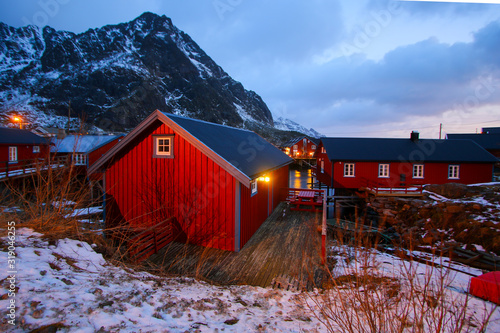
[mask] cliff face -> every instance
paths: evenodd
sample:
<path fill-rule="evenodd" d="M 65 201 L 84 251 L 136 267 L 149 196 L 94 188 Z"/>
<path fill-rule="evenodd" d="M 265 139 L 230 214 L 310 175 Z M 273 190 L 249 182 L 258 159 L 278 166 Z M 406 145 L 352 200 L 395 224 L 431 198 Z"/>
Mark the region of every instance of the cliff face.
<path fill-rule="evenodd" d="M 41 29 L 34 26 L 16 28 L 0 23 L 0 113 L 15 111 L 28 111 L 32 117 L 40 119 L 68 115 L 68 107 L 71 102 L 72 116 L 79 116 L 98 127 L 109 130 L 126 130 L 132 128 L 155 109 L 232 126 L 249 128 L 257 126 L 274 127 L 273 118 L 267 106 L 255 92 L 245 90 L 241 83 L 234 80 L 219 66 L 186 34 L 175 27 L 169 18 L 150 13 L 145 13 L 131 22 L 91 29 L 81 34 L 55 30 L 49 27 Z"/>

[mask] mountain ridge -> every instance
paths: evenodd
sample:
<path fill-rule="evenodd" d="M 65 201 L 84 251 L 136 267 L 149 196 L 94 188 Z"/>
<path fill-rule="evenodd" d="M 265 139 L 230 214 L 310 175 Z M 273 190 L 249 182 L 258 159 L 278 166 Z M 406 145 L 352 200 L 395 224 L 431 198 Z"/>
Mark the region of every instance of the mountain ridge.
<path fill-rule="evenodd" d="M 34 26 L 16 28 L 0 23 L 0 112 L 27 111 L 33 119 L 48 117 L 64 121 L 70 109 L 72 114 L 88 121 L 100 128 L 117 131 L 126 131 L 134 127 L 151 112 L 156 109 L 171 113 L 242 128 L 274 127 L 274 120 L 268 107 L 258 94 L 250 90 L 246 90 L 240 82 L 234 80 L 201 49 L 191 37 L 176 27 L 168 17 L 146 12 L 130 22 L 90 29 L 78 34 L 66 31 L 58 31 L 48 26 L 41 28 Z"/>

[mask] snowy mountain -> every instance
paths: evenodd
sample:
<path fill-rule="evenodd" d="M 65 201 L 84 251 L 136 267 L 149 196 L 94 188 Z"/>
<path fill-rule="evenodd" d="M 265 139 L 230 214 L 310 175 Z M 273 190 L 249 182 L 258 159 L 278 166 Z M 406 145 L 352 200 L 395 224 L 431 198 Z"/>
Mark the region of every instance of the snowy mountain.
<path fill-rule="evenodd" d="M 282 117 L 278 117 L 278 118 L 274 120 L 274 124 L 275 128 L 280 130 L 287 131 L 292 131 L 299 132 L 311 137 L 315 138 L 319 138 L 325 136 L 313 129 L 312 128 L 308 129 L 301 125 L 289 119 L 284 118 Z"/>
<path fill-rule="evenodd" d="M 245 89 L 242 84 L 234 80 L 203 51 L 189 36 L 174 26 L 169 18 L 151 13 L 144 13 L 133 21 L 89 30 L 80 34 L 64 31 L 57 31 L 47 26 L 43 28 L 32 26 L 14 28 L 0 22 L 0 119 L 13 111 L 24 112 L 30 124 L 65 127 L 68 121 L 68 110 L 72 118 L 78 117 L 93 125 L 106 130 L 125 131 L 134 127 L 155 109 L 176 114 L 232 126 L 260 130 L 275 137 L 283 136 L 280 131 L 275 132 L 272 114 L 260 96 Z M 73 128 L 79 123 L 73 121 Z"/>

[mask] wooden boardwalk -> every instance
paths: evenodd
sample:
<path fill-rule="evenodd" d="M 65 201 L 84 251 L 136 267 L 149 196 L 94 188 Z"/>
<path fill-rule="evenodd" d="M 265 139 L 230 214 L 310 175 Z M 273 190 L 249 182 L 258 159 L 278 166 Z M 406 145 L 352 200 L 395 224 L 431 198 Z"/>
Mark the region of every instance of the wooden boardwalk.
<path fill-rule="evenodd" d="M 218 284 L 245 284 L 264 287 L 272 286 L 289 290 L 308 289 L 322 284 L 323 272 L 320 256 L 321 234 L 317 229 L 321 224 L 321 213 L 290 211 L 286 203 L 281 203 L 267 220 L 263 224 L 239 253 L 177 243 L 172 243 L 148 259 L 146 263 L 153 268 L 167 273 L 192 276 Z"/>

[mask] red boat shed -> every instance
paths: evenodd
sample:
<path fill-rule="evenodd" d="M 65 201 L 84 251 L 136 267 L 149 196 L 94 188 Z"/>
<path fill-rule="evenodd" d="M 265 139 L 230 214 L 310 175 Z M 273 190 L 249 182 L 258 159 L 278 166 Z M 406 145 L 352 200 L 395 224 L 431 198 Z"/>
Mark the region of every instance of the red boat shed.
<path fill-rule="evenodd" d="M 317 158 L 317 179 L 327 186 L 337 189 L 358 189 L 374 183 L 379 187 L 406 187 L 414 185 L 454 183 L 472 184 L 476 183 L 491 182 L 493 178 L 493 168 L 498 159 L 476 143 L 470 140 L 447 140 L 419 139 L 419 134 L 413 131 L 410 139 L 364 138 L 322 138 L 318 147 Z"/>
<path fill-rule="evenodd" d="M 170 220 L 178 239 L 196 245 L 238 252 L 285 197 L 289 179 L 288 166 L 293 160 L 254 132 L 164 113 L 156 110 L 142 122 L 120 142 L 89 168 L 89 173 L 103 172 L 105 193 L 105 220 L 108 227 L 123 225 L 138 229 L 155 226 Z"/>
<path fill-rule="evenodd" d="M 309 138 L 305 136 L 297 137 L 293 139 L 289 140 L 289 141 L 282 145 L 282 150 L 289 156 L 296 159 L 314 159 L 317 146 L 319 140 Z"/>
<path fill-rule="evenodd" d="M 470 284 L 469 293 L 475 296 L 492 302 L 500 305 L 500 271 L 495 271 L 484 274 L 480 276 L 471 278 Z"/>

